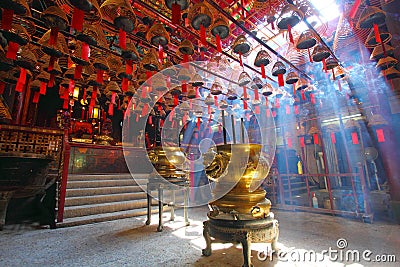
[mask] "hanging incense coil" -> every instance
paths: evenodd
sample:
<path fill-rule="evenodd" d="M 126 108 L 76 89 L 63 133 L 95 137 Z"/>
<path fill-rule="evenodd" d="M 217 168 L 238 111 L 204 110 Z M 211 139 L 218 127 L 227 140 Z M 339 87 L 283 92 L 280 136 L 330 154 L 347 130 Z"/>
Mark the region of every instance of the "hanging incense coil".
<path fill-rule="evenodd" d="M 102 19 L 102 14 L 97 0 L 82 0 L 84 1 L 78 0 L 55 0 L 58 6 L 66 8 L 63 10 L 69 10 L 67 11 L 73 10 L 75 6 L 76 7 L 83 11 L 84 11 L 84 20 L 89 23 L 92 24 L 96 24 L 96 25 L 100 23 Z M 70 12 L 66 12 L 68 16 Z"/>
<path fill-rule="evenodd" d="M 213 20 L 213 15 L 211 11 L 210 12 L 210 7 L 204 2 L 200 2 L 195 4 L 189 9 L 188 14 L 188 19 L 190 22 L 192 27 L 196 30 L 200 30 L 201 26 L 208 28 L 211 24 Z"/>
<path fill-rule="evenodd" d="M 107 85 L 105 89 L 106 94 L 107 93 L 111 92 L 122 93 L 121 88 L 118 86 L 117 82 L 114 81 L 110 81 Z"/>
<path fill-rule="evenodd" d="M 213 105 L 214 103 L 214 99 L 211 94 L 208 94 L 206 98 L 204 99 L 204 103 L 207 105 Z"/>
<path fill-rule="evenodd" d="M 117 72 L 117 77 L 120 79 L 126 79 L 131 80 L 132 78 L 132 74 L 130 74 L 126 73 L 126 68 L 125 66 L 121 66 L 121 67 Z"/>
<path fill-rule="evenodd" d="M 261 89 L 263 87 L 263 83 L 261 79 L 257 76 L 253 78 L 253 81 L 254 85 L 252 85 L 252 88 L 255 89 Z"/>
<path fill-rule="evenodd" d="M 38 43 L 42 45 L 41 50 L 48 55 L 53 56 L 57 58 L 61 57 L 64 54 L 68 54 L 69 52 L 68 46 L 65 39 L 64 35 L 60 34 L 58 34 L 56 44 L 55 46 L 51 46 L 48 44 L 49 42 L 51 30 L 48 30 L 47 32 L 43 34 L 43 36 L 39 39 Z"/>
<path fill-rule="evenodd" d="M 293 27 L 299 23 L 304 17 L 304 15 L 302 11 L 301 11 L 295 6 L 291 4 L 288 4 L 283 7 L 279 16 L 277 19 L 276 23 L 278 28 L 283 30 L 287 30 L 289 26 Z"/>
<path fill-rule="evenodd" d="M 56 60 L 56 62 L 54 62 L 54 65 L 52 69 L 50 70 L 49 71 L 48 66 L 44 66 L 43 69 L 50 74 L 57 75 L 61 75 L 62 73 L 62 71 L 59 65 Z"/>
<path fill-rule="evenodd" d="M 241 87 L 245 86 L 251 82 L 252 80 L 248 73 L 243 71 L 244 72 L 241 72 L 239 76 L 238 81 L 239 86 L 241 86 Z"/>
<path fill-rule="evenodd" d="M 251 46 L 250 42 L 248 42 L 246 37 L 243 35 L 239 35 L 235 40 L 232 46 L 232 49 L 234 53 L 239 54 L 243 56 L 247 56 L 251 51 Z"/>
<path fill-rule="evenodd" d="M 213 83 L 210 90 L 210 94 L 213 95 L 219 95 L 223 93 L 223 89 L 221 83 L 217 78 Z"/>
<path fill-rule="evenodd" d="M 19 68 L 15 68 L 15 70 L 14 68 L 12 72 L 11 70 L 11 72 L 14 77 L 15 78 L 17 79 L 16 82 L 20 76 L 21 69 Z M 30 70 L 26 70 L 26 78 L 27 80 L 33 77 L 33 76 Z"/>
<path fill-rule="evenodd" d="M 381 71 L 379 75 L 380 77 L 384 77 L 388 80 L 390 80 L 400 78 L 400 72 L 394 67 L 390 67 L 386 69 Z"/>
<path fill-rule="evenodd" d="M 149 71 L 158 71 L 160 68 L 159 62 L 158 60 L 157 53 L 154 49 L 150 49 L 148 53 L 144 55 L 141 62 L 140 63 L 143 68 Z"/>
<path fill-rule="evenodd" d="M 177 71 L 175 67 L 174 69 L 172 62 L 168 61 L 166 61 L 163 66 L 163 69 L 162 74 L 165 76 L 174 77 L 177 73 Z"/>
<path fill-rule="evenodd" d="M 104 17 L 111 19 L 116 27 L 117 28 L 129 33 L 133 31 L 137 23 L 137 19 L 132 8 L 131 4 L 126 0 L 107 0 L 101 5 L 100 9 Z"/>
<path fill-rule="evenodd" d="M 99 26 L 95 26 L 87 23 L 84 23 L 82 32 L 79 32 L 76 37 L 79 41 L 86 43 L 92 46 L 97 46 L 98 42 L 97 41 L 99 38 L 97 28 Z"/>
<path fill-rule="evenodd" d="M 271 84 L 267 83 L 266 82 L 262 89 L 262 95 L 266 97 L 267 97 L 273 94 L 274 89 L 273 88 Z"/>
<path fill-rule="evenodd" d="M 44 71 L 42 71 L 37 77 L 36 75 L 36 79 L 42 82 L 47 82 L 45 83 L 49 82 L 50 78 L 50 74 Z"/>
<path fill-rule="evenodd" d="M 104 71 L 108 71 L 110 69 L 108 63 L 108 62 L 105 57 L 101 56 L 97 57 L 96 57 L 93 63 L 93 66 L 97 69 L 103 70 Z"/>
<path fill-rule="evenodd" d="M 23 46 L 20 51 L 15 62 L 16 65 L 23 68 L 28 69 L 32 72 L 35 68 L 37 64 L 37 60 L 35 55 L 31 52 L 31 49 L 26 47 L 27 46 Z"/>
<path fill-rule="evenodd" d="M 154 90 L 159 91 L 166 91 L 167 89 L 167 85 L 165 79 L 154 79 L 152 82 L 152 86 Z"/>
<path fill-rule="evenodd" d="M 0 7 L 6 9 L 13 10 L 14 13 L 21 16 L 31 16 L 30 9 L 28 3 L 24 0 L 2 0 L 0 3 Z"/>
<path fill-rule="evenodd" d="M 51 29 L 52 28 L 56 28 L 60 31 L 64 31 L 67 29 L 68 25 L 69 24 L 68 19 L 65 13 L 60 7 L 56 6 L 51 6 L 42 12 L 41 17 L 47 27 Z"/>
<path fill-rule="evenodd" d="M 263 65 L 263 66 L 267 66 L 272 60 L 268 52 L 264 50 L 260 50 L 257 54 L 254 63 L 255 66 L 260 67 Z"/>
<path fill-rule="evenodd" d="M 41 86 L 41 82 L 40 81 L 36 79 L 37 80 L 33 80 L 30 85 L 31 90 L 35 91 L 39 91 Z"/>
<path fill-rule="evenodd" d="M 320 62 L 326 59 L 330 56 L 330 52 L 329 51 L 324 45 L 320 44 L 319 44 L 313 49 L 312 56 L 313 61 L 318 62 Z"/>
<path fill-rule="evenodd" d="M 158 47 L 159 45 L 163 46 L 167 45 L 170 41 L 170 37 L 163 24 L 159 23 L 154 23 L 156 24 L 153 24 L 147 33 L 146 38 L 150 43 Z"/>
<path fill-rule="evenodd" d="M 87 80 L 87 85 L 100 87 L 101 85 L 102 87 L 102 84 L 97 82 L 97 75 L 95 74 L 91 74 Z"/>
<path fill-rule="evenodd" d="M 337 79 L 344 79 L 347 75 L 347 74 L 343 68 L 344 67 L 338 66 L 335 70 L 334 74 Z"/>
<path fill-rule="evenodd" d="M 369 48 L 371 48 L 379 45 L 382 43 L 385 44 L 389 42 L 392 38 L 392 37 L 391 33 L 387 32 L 385 32 L 383 28 L 379 28 L 379 34 L 381 41 L 381 43 L 380 43 L 376 41 L 376 36 L 374 30 L 372 29 L 365 42 L 365 46 Z"/>
<path fill-rule="evenodd" d="M 79 40 L 76 44 L 75 49 L 71 55 L 70 56 L 71 60 L 76 64 L 84 66 L 86 66 L 90 64 L 90 62 L 82 57 L 82 53 L 83 45 Z"/>
<path fill-rule="evenodd" d="M 385 23 L 386 15 L 386 13 L 381 9 L 377 7 L 368 5 L 368 6 L 364 8 L 357 23 L 356 27 L 359 28 L 373 28 L 374 24 L 381 25 Z"/>
<path fill-rule="evenodd" d="M 389 57 L 381 58 L 377 63 L 376 68 L 378 68 L 382 70 L 384 70 L 391 67 L 395 67 L 398 63 L 398 60 L 392 57 L 388 56 Z"/>
<path fill-rule="evenodd" d="M 180 43 L 180 44 L 178 48 L 179 52 L 185 55 L 193 55 L 194 53 L 194 48 L 192 42 L 186 39 Z"/>
<path fill-rule="evenodd" d="M 26 29 L 22 25 L 16 24 L 13 23 L 10 30 L 8 31 L 1 30 L 2 34 L 6 40 L 10 42 L 10 41 L 18 44 L 21 46 L 25 45 L 32 40 L 29 34 Z"/>
<path fill-rule="evenodd" d="M 292 84 L 296 83 L 299 79 L 299 77 L 297 73 L 293 71 L 290 71 L 286 76 L 286 84 Z"/>
<path fill-rule="evenodd" d="M 214 22 L 211 27 L 211 34 L 215 37 L 218 35 L 220 39 L 224 39 L 228 37 L 230 33 L 230 31 L 229 24 L 227 19 L 221 16 L 218 16 L 214 21 Z"/>
<path fill-rule="evenodd" d="M 64 74 L 64 77 L 67 77 L 65 78 L 75 80 L 75 67 L 72 67 L 68 69 L 67 70 Z"/>
<path fill-rule="evenodd" d="M 281 61 L 277 61 L 274 65 L 272 69 L 271 75 L 272 74 L 274 76 L 282 75 L 286 73 L 286 68 L 284 64 Z"/>
<path fill-rule="evenodd" d="M 326 59 L 326 70 L 331 70 L 338 66 L 339 65 L 337 61 L 337 60 L 332 57 L 330 57 Z"/>
<path fill-rule="evenodd" d="M 178 24 L 181 18 L 180 19 L 180 15 L 181 11 L 185 10 L 189 7 L 190 3 L 190 1 L 186 0 L 165 0 L 164 3 L 167 8 L 172 11 L 172 20 L 174 24 Z M 179 17 L 174 17 L 178 15 L 178 14 L 174 14 L 174 12 L 178 12 L 176 9 L 179 8 L 178 11 L 179 9 Z M 173 6 L 174 4 L 179 6 Z"/>
<path fill-rule="evenodd" d="M 144 84 L 146 82 L 147 78 L 147 76 L 145 72 L 139 72 L 137 75 L 137 79 L 138 83 L 140 86 Z"/>
<path fill-rule="evenodd" d="M 304 30 L 306 31 L 302 32 L 297 42 L 296 47 L 298 49 L 307 49 L 311 48 L 316 45 L 317 40 L 316 39 L 314 33 L 310 30 Z"/>
<path fill-rule="evenodd" d="M 126 96 L 131 96 L 131 97 L 136 94 L 136 90 L 137 91 L 135 86 L 131 84 L 128 86 L 128 89 L 125 93 Z"/>
<path fill-rule="evenodd" d="M 192 99 L 196 98 L 196 94 L 197 94 L 195 89 L 194 88 L 190 88 L 188 91 L 187 99 L 188 97 L 188 99 Z"/>
<path fill-rule="evenodd" d="M 177 77 L 179 81 L 189 81 L 191 79 L 191 75 L 190 71 L 186 68 L 181 68 L 178 73 Z"/>
<path fill-rule="evenodd" d="M 304 90 L 308 88 L 308 83 L 306 79 L 302 78 L 300 78 L 296 84 L 295 87 L 296 90 Z"/>
<path fill-rule="evenodd" d="M 134 62 L 138 62 L 140 60 L 140 56 L 138 52 L 134 43 L 128 39 L 126 45 L 126 49 L 121 52 L 121 56 L 126 60 L 130 60 Z"/>
<path fill-rule="evenodd" d="M 373 50 L 370 57 L 371 60 L 375 60 L 377 61 L 382 58 L 385 57 L 385 53 L 383 50 L 382 44 L 381 46 L 375 46 Z M 386 56 L 393 56 L 394 54 L 394 48 L 388 44 L 384 44 L 385 49 L 386 53 Z"/>

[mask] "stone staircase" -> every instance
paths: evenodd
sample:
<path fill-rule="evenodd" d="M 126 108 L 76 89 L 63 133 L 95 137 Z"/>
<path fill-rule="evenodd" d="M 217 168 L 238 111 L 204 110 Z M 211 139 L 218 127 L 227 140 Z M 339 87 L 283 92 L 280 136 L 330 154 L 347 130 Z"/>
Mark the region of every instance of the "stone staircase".
<path fill-rule="evenodd" d="M 147 214 L 146 205 L 147 205 L 146 194 L 140 186 L 134 180 L 129 173 L 125 174 L 101 174 L 79 175 L 69 175 L 68 178 L 64 214 L 64 221 L 57 224 L 57 227 L 61 227 L 78 225 L 106 221 L 126 218 L 143 215 Z M 148 179 L 147 174 L 142 177 L 134 177 L 137 179 Z M 158 212 L 157 208 L 152 208 L 152 213 Z"/>
<path fill-rule="evenodd" d="M 283 183 L 285 202 L 287 204 L 297 205 L 302 206 L 308 206 L 308 198 L 306 182 L 301 178 L 303 177 L 293 176 L 289 176 L 290 182 L 290 189 L 288 183 L 288 179 L 287 177 L 283 177 L 281 178 Z M 314 192 L 319 190 L 317 185 L 312 185 L 309 182 L 309 186 L 310 192 Z M 292 199 L 292 203 L 290 203 L 290 191 L 291 193 Z"/>

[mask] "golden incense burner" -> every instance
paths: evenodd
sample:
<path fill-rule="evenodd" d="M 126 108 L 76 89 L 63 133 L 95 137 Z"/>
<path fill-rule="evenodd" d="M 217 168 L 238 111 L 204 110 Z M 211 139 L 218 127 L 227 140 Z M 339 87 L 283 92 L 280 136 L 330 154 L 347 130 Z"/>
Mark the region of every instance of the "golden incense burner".
<path fill-rule="evenodd" d="M 210 215 L 215 217 L 221 212 L 241 217 L 240 219 L 264 218 L 268 216 L 272 202 L 265 198 L 266 192 L 259 186 L 262 181 L 268 174 L 270 167 L 268 163 L 267 156 L 261 150 L 263 145 L 259 144 L 227 144 L 217 146 L 215 151 L 209 151 L 205 157 L 206 173 L 210 180 L 214 180 L 216 185 L 213 191 L 213 195 L 221 195 L 229 188 L 233 188 L 221 198 L 209 203 L 213 210 Z"/>

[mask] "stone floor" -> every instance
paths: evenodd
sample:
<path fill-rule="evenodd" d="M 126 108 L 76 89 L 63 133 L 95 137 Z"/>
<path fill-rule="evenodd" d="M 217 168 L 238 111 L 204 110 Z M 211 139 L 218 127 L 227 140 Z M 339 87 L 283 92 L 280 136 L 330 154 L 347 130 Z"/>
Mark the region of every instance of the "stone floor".
<path fill-rule="evenodd" d="M 189 209 L 191 225 L 185 228 L 181 210 L 177 210 L 175 222 L 166 222 L 163 232 L 156 232 L 157 216 L 153 216 L 151 226 L 144 226 L 145 216 L 107 222 L 52 230 L 36 228 L 28 225 L 7 225 L 0 235 L 0 266 L 164 266 L 241 266 L 243 262 L 240 245 L 213 243 L 213 254 L 209 257 L 201 256 L 201 249 L 206 246 L 202 235 L 202 221 L 206 219 L 207 207 Z M 400 225 L 388 222 L 375 221 L 372 225 L 346 218 L 300 212 L 275 211 L 275 217 L 280 221 L 280 236 L 279 243 L 281 253 L 263 261 L 258 259 L 267 248 L 265 244 L 252 244 L 252 260 L 255 266 L 399 266 L 400 256 Z M 373 259 L 377 255 L 394 255 L 398 263 L 386 263 L 368 262 L 363 259 L 363 254 Z M 321 254 L 323 250 L 338 250 L 337 239 L 345 239 L 348 246 L 330 258 Z M 353 260 L 359 251 L 361 260 Z M 170 214 L 165 214 L 166 221 Z M 346 261 L 346 253 L 350 259 Z M 335 260 L 335 255 L 340 260 Z M 367 250 L 371 251 L 370 256 Z M 343 261 L 340 261 L 341 254 Z"/>

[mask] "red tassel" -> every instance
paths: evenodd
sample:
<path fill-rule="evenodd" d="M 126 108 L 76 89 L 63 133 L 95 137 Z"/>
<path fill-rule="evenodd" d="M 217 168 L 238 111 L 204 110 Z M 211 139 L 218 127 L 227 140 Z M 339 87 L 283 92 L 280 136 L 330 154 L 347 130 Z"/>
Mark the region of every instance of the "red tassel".
<path fill-rule="evenodd" d="M 82 31 L 84 19 L 84 11 L 79 9 L 75 7 L 74 8 L 74 9 L 71 22 L 71 27 L 78 31 Z"/>
<path fill-rule="evenodd" d="M 1 81 L 0 82 L 0 94 L 3 94 L 5 89 L 5 83 Z"/>
<path fill-rule="evenodd" d="M 332 144 L 336 144 L 336 138 L 335 133 L 332 132 L 330 135 L 331 137 Z"/>
<path fill-rule="evenodd" d="M 181 7 L 180 5 L 176 3 L 172 3 L 172 17 L 171 22 L 176 25 L 180 24 L 181 18 Z"/>
<path fill-rule="evenodd" d="M 69 100 L 68 99 L 64 99 L 63 105 L 63 109 L 68 109 L 69 105 Z"/>
<path fill-rule="evenodd" d="M 57 42 L 58 33 L 59 29 L 56 27 L 52 27 L 50 33 L 50 37 L 48 43 L 51 46 L 55 46 Z"/>
<path fill-rule="evenodd" d="M 289 148 L 292 148 L 292 140 L 289 136 L 287 139 L 287 143 Z"/>
<path fill-rule="evenodd" d="M 69 84 L 68 90 L 69 94 L 73 94 L 75 86 L 74 80 L 70 79 Z"/>
<path fill-rule="evenodd" d="M 7 31 L 11 29 L 12 25 L 12 21 L 14 13 L 14 10 L 8 9 L 3 9 L 2 16 L 1 27 L 2 29 Z"/>
<path fill-rule="evenodd" d="M 297 116 L 299 113 L 299 107 L 300 106 L 296 105 L 294 107 L 294 112 Z"/>
<path fill-rule="evenodd" d="M 312 104 L 315 104 L 316 103 L 314 94 L 312 93 L 310 93 L 310 100 Z"/>
<path fill-rule="evenodd" d="M 16 60 L 17 53 L 19 48 L 19 44 L 17 43 L 15 43 L 11 41 L 9 41 L 8 44 L 8 48 L 6 56 L 6 58 Z"/>
<path fill-rule="evenodd" d="M 301 96 L 303 101 L 307 100 L 306 99 L 305 93 L 304 90 L 301 90 Z"/>
<path fill-rule="evenodd" d="M 121 49 L 126 50 L 126 33 L 123 29 L 119 29 L 119 45 Z"/>
<path fill-rule="evenodd" d="M 182 93 L 187 93 L 187 85 L 186 81 L 182 81 Z"/>
<path fill-rule="evenodd" d="M 32 101 L 32 103 L 37 104 L 39 102 L 40 92 L 36 91 L 34 94 Z"/>
<path fill-rule="evenodd" d="M 359 144 L 358 136 L 356 132 L 352 132 L 351 135 L 352 139 L 352 143 L 355 144 Z"/>
<path fill-rule="evenodd" d="M 201 119 L 199 116 L 197 119 L 197 127 L 200 132 L 201 124 Z"/>
<path fill-rule="evenodd" d="M 84 61 L 89 61 L 90 47 L 87 43 L 83 42 L 82 43 L 82 51 L 81 56 Z"/>
<path fill-rule="evenodd" d="M 96 81 L 97 83 L 102 84 L 103 84 L 103 78 L 104 70 L 97 69 L 96 76 L 97 74 Z"/>
<path fill-rule="evenodd" d="M 116 92 L 112 92 L 111 99 L 111 104 L 116 104 Z"/>
<path fill-rule="evenodd" d="M 81 79 L 82 77 L 81 73 L 82 75 L 83 66 L 79 65 L 78 64 L 75 68 L 74 75 L 74 79 L 77 80 Z"/>
<path fill-rule="evenodd" d="M 45 82 L 41 82 L 40 85 L 40 94 L 45 95 L 46 95 L 47 84 Z"/>
<path fill-rule="evenodd" d="M 283 74 L 278 74 L 278 86 L 284 86 L 284 79 Z"/>
<path fill-rule="evenodd" d="M 333 80 L 336 80 L 335 73 L 334 74 L 334 69 L 332 69 Z"/>
<path fill-rule="evenodd" d="M 307 50 L 308 52 L 309 60 L 312 64 L 313 62 L 313 61 L 310 51 L 309 47 Z"/>
<path fill-rule="evenodd" d="M 146 104 L 148 103 L 144 104 L 142 111 L 142 117 L 146 116 L 148 112 L 149 108 L 148 104 Z"/>
<path fill-rule="evenodd" d="M 212 106 L 208 105 L 208 114 L 211 114 L 211 107 Z"/>
<path fill-rule="evenodd" d="M 128 91 L 128 88 L 129 82 L 127 78 L 123 78 L 122 81 L 122 91 L 124 92 Z"/>
<path fill-rule="evenodd" d="M 18 92 L 22 92 L 25 84 L 26 82 L 26 71 L 23 67 L 22 69 L 21 67 L 20 74 L 18 81 L 16 85 L 15 91 Z"/>
<path fill-rule="evenodd" d="M 114 112 L 113 114 L 114 110 L 114 105 L 111 103 L 110 102 L 108 109 L 108 115 L 113 116 Z"/>
<path fill-rule="evenodd" d="M 179 96 L 178 95 L 174 95 L 174 106 L 177 106 L 179 103 Z"/>
<path fill-rule="evenodd" d="M 240 66 L 243 67 L 242 55 L 239 51 L 239 58 Z"/>
<path fill-rule="evenodd" d="M 247 93 L 247 89 L 244 85 L 243 88 L 243 97 L 246 101 L 248 97 Z"/>
<path fill-rule="evenodd" d="M 342 90 L 341 83 L 339 79 L 338 81 L 338 88 L 341 93 Z"/>
<path fill-rule="evenodd" d="M 290 113 L 290 106 L 288 105 L 285 106 L 286 110 L 286 114 L 289 115 Z"/>
<path fill-rule="evenodd" d="M 171 87 L 171 80 L 170 76 L 167 76 L 166 79 L 166 85 L 168 89 Z"/>
<path fill-rule="evenodd" d="M 160 64 L 164 63 L 163 62 L 164 56 L 163 47 L 160 45 L 159 44 L 158 51 L 158 55 Z"/>
<path fill-rule="evenodd" d="M 385 142 L 384 132 L 383 129 L 376 129 L 376 131 L 378 142 Z"/>
<path fill-rule="evenodd" d="M 265 67 L 262 63 L 261 68 L 262 79 L 263 77 L 265 80 L 266 76 Z"/>
<path fill-rule="evenodd" d="M 275 102 L 275 106 L 276 108 L 280 108 L 280 99 L 278 98 L 276 98 Z"/>
<path fill-rule="evenodd" d="M 48 87 L 51 88 L 54 86 L 55 78 L 55 74 L 50 74 L 50 78 L 48 83 Z"/>
<path fill-rule="evenodd" d="M 221 39 L 219 35 L 217 33 L 216 37 L 216 41 L 217 51 L 221 53 L 222 53 L 222 48 Z"/>
<path fill-rule="evenodd" d="M 200 36 L 201 42 L 203 45 L 204 46 L 208 45 L 207 44 L 206 37 L 206 29 L 201 23 L 200 28 Z"/>
<path fill-rule="evenodd" d="M 374 34 L 375 32 L 375 38 L 377 43 L 381 43 L 382 41 L 380 35 L 379 29 L 377 24 L 373 24 Z"/>
<path fill-rule="evenodd" d="M 49 72 L 50 72 L 54 69 L 55 57 L 51 56 L 53 57 L 50 57 L 49 64 L 47 70 Z"/>
<path fill-rule="evenodd" d="M 324 72 L 327 72 L 326 61 L 325 57 L 322 61 L 323 63 L 323 68 Z"/>
<path fill-rule="evenodd" d="M 304 137 L 300 137 L 300 145 L 303 149 L 305 146 L 305 142 Z"/>
<path fill-rule="evenodd" d="M 291 26 L 292 25 L 288 24 L 288 29 L 289 39 L 292 44 L 294 44 L 293 36 L 291 30 Z"/>
<path fill-rule="evenodd" d="M 314 134 L 313 136 L 314 142 L 314 144 L 319 144 L 319 139 L 318 134 Z"/>

